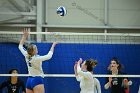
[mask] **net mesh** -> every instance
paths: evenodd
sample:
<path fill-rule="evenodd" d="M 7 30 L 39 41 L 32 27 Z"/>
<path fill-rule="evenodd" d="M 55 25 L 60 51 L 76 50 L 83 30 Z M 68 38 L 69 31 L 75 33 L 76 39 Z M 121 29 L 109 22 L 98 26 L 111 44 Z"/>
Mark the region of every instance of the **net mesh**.
<path fill-rule="evenodd" d="M 66 75 L 68 74 L 60 75 L 62 74 L 58 75 L 53 75 L 49 74 L 44 78 L 45 92 L 46 93 L 67 93 L 65 92 L 70 93 L 79 93 L 80 91 L 79 82 L 77 81 L 76 80 L 74 76 L 75 75 Z M 129 81 L 129 92 L 132 93 L 130 92 L 138 93 L 136 92 L 140 91 L 139 89 L 140 81 L 139 83 L 140 79 L 140 76 L 136 77 L 138 76 L 134 77 L 134 76 L 132 77 L 128 77 Z M 107 76 L 103 75 L 100 75 L 100 78 L 95 78 L 99 80 L 101 86 L 101 90 L 102 92 L 100 93 L 110 93 L 109 89 L 106 90 L 104 87 L 106 80 L 105 82 L 105 77 L 109 77 L 106 75 Z M 4 84 L 3 83 L 9 80 L 9 76 L 16 76 L 18 75 L 13 75 L 3 74 L 3 76 L 0 75 L 0 80 L 1 78 L 0 84 Z M 26 84 L 27 78 L 27 74 L 25 75 L 26 74 L 22 75 L 24 74 L 19 74 L 18 78 L 23 81 L 24 81 L 24 84 Z M 8 86 L 1 88 L 0 89 L 1 91 L 2 89 L 2 93 L 9 93 L 7 87 Z M 21 86 L 20 91 L 19 93 L 23 93 L 21 92 L 22 90 L 22 88 Z M 125 76 L 124 74 L 123 77 L 127 77 L 128 75 Z"/>
<path fill-rule="evenodd" d="M 140 83 L 140 68 L 139 70 L 140 63 L 139 65 L 140 56 L 139 58 L 140 52 L 140 35 L 138 34 L 120 33 L 79 33 L 47 32 L 30 32 L 30 34 L 26 43 L 33 43 L 37 44 L 39 50 L 39 54 L 42 55 L 46 54 L 48 52 L 52 42 L 56 41 L 60 43 L 56 48 L 52 59 L 47 62 L 43 62 L 43 69 L 45 74 L 45 78 L 44 80 L 46 93 L 79 93 L 80 91 L 79 84 L 76 80 L 74 74 L 73 68 L 75 61 L 77 61 L 81 56 L 84 60 L 89 58 L 93 58 L 98 60 L 98 64 L 97 65 L 94 69 L 95 75 L 95 77 L 99 79 L 101 85 L 102 93 L 109 93 L 109 90 L 104 90 L 104 85 L 106 81 L 106 77 L 112 77 L 107 75 L 106 75 L 108 71 L 107 72 L 107 68 L 110 62 L 110 59 L 115 56 L 119 58 L 121 62 L 125 67 L 122 71 L 126 72 L 129 75 L 124 75 L 119 77 L 127 77 L 131 80 L 133 84 L 130 87 L 130 93 L 132 92 L 137 93 Z M 0 35 L 0 80 L 1 78 L 0 84 L 7 79 L 7 78 L 12 75 L 7 75 L 7 73 L 10 69 L 15 68 L 19 69 L 19 77 L 22 78 L 25 83 L 26 83 L 27 78 L 28 74 L 27 67 L 24 58 L 18 49 L 18 45 L 22 35 L 22 32 L 2 32 L 1 30 Z M 40 36 L 42 41 L 38 41 L 38 36 Z M 4 90 L 4 93 L 6 93 L 6 90 Z M 119 76 L 114 76 L 117 77 Z"/>
<path fill-rule="evenodd" d="M 123 33 L 75 33 L 53 32 L 30 32 L 30 35 L 28 39 L 31 42 L 38 42 L 37 40 L 37 36 L 40 36 L 41 37 L 41 41 L 39 42 L 52 42 L 57 41 L 61 43 L 92 43 L 90 44 L 95 43 L 101 43 L 101 44 L 103 43 L 108 44 L 106 43 L 111 44 L 140 44 L 140 34 L 136 33 L 135 34 Z M 21 32 L 0 32 L 0 42 L 19 42 L 22 34 Z"/>

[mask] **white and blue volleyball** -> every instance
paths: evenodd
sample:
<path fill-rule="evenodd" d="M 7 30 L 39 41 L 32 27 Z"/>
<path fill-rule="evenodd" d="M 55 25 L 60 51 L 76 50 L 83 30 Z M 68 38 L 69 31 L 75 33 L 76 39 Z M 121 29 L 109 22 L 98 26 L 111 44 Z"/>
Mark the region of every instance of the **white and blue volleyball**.
<path fill-rule="evenodd" d="M 64 6 L 61 6 L 57 8 L 57 14 L 60 16 L 64 16 L 68 13 L 67 12 Z"/>

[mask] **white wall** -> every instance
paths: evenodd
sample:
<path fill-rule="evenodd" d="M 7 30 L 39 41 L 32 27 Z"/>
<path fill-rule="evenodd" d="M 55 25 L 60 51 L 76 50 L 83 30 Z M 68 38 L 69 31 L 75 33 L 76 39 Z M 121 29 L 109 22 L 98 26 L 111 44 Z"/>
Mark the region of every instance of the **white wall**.
<path fill-rule="evenodd" d="M 43 25 L 50 26 L 55 26 L 53 27 L 43 27 L 40 25 L 42 29 L 42 31 L 55 32 L 77 32 L 100 33 L 104 33 L 105 28 L 95 28 L 93 27 L 100 26 L 104 26 L 105 8 L 105 0 L 55 0 L 42 0 L 42 11 L 42 16 L 39 17 L 43 19 Z M 109 33 L 140 33 L 140 29 L 132 29 L 131 27 L 138 27 L 140 28 L 140 0 L 108 0 L 108 11 L 107 15 L 108 19 L 108 25 L 111 27 L 116 27 L 117 25 L 118 29 L 107 29 L 108 34 Z M 8 23 L 17 23 L 17 25 L 20 23 L 21 26 L 16 26 L 11 27 L 7 26 L 1 26 L 2 23 L 5 23 L 5 20 L 13 19 L 18 17 L 20 12 L 31 12 L 29 10 L 32 6 L 36 5 L 36 0 L 28 0 L 32 3 L 28 4 L 24 1 L 29 1 L 27 0 L 10 0 L 13 2 L 12 3 L 7 0 L 0 0 L 0 31 L 21 31 L 21 27 L 22 28 L 27 26 L 23 26 L 27 24 L 32 24 L 36 25 L 36 18 L 33 22 L 33 20 L 21 19 L 19 18 L 18 20 L 6 21 Z M 128 40 L 128 42 L 136 42 L 140 39 L 136 37 L 129 38 L 125 37 L 102 37 L 96 36 L 94 40 L 98 42 L 101 40 L 101 42 L 105 42 L 102 40 L 108 39 L 108 43 L 117 42 L 126 43 L 125 41 Z M 60 6 L 65 6 L 67 10 L 67 15 L 63 17 L 59 17 L 56 13 L 56 9 Z M 14 13 L 14 15 L 2 14 L 1 13 L 3 12 L 10 13 L 10 12 Z M 31 26 L 31 31 L 36 31 L 36 26 L 32 27 Z M 129 27 L 130 27 L 129 31 L 128 29 L 122 29 L 118 27 Z M 74 26 L 79 26 L 76 28 L 72 27 Z M 62 27 L 64 26 L 71 26 L 69 27 Z M 34 36 L 33 39 L 37 39 Z M 127 39 L 123 42 L 122 40 Z M 17 13 L 15 12 L 19 12 L 19 13 Z M 90 28 L 87 27 L 89 26 Z"/>
<path fill-rule="evenodd" d="M 59 0 L 47 0 L 46 5 L 47 5 L 46 12 L 47 19 L 46 22 L 50 25 L 76 25 L 99 26 L 104 25 L 104 21 L 103 23 L 104 17 L 104 6 L 105 8 L 104 4 L 105 0 L 63 0 L 65 1 Z M 140 0 L 108 0 L 108 24 L 111 26 L 140 26 Z M 68 14 L 64 17 L 60 18 L 56 13 L 56 8 L 60 6 L 65 6 L 67 10 Z"/>
<path fill-rule="evenodd" d="M 140 26 L 140 0 L 109 0 L 109 24 L 113 25 L 122 26 Z"/>
<path fill-rule="evenodd" d="M 46 0 L 49 2 L 46 2 L 46 8 L 47 6 L 46 14 L 47 18 L 46 23 L 48 23 L 50 25 L 81 25 L 88 26 L 99 25 L 103 25 L 103 22 L 99 20 L 103 20 L 104 18 L 104 0 L 63 0 L 65 1 L 59 0 Z M 67 15 L 64 17 L 59 17 L 56 13 L 56 9 L 60 6 L 64 6 L 67 10 Z"/>

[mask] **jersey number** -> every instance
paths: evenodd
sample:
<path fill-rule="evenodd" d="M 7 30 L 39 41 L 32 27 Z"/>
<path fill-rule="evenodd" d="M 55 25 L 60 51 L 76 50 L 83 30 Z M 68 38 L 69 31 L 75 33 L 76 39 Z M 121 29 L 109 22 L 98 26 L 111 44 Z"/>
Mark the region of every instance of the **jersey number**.
<path fill-rule="evenodd" d="M 31 57 L 28 62 L 29 66 L 32 67 L 31 61 L 32 59 Z"/>

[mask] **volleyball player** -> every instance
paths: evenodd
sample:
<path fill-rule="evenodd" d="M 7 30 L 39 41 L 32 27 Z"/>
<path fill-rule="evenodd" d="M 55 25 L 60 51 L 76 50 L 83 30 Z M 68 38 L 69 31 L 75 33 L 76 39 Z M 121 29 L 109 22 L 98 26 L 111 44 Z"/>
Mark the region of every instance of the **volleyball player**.
<path fill-rule="evenodd" d="M 0 86 L 0 93 L 2 93 L 2 89 L 5 88 L 7 88 L 8 92 L 8 93 L 20 93 L 20 87 L 22 89 L 22 93 L 25 93 L 25 86 L 23 81 L 16 76 L 12 76 L 10 77 L 9 78 L 9 79 L 3 82 L 2 83 Z M 18 74 L 18 70 L 16 69 L 11 69 L 9 72 L 9 74 Z M 7 92 L 3 92 L 6 93 L 7 93 Z"/>
<path fill-rule="evenodd" d="M 37 47 L 36 45 L 32 44 L 29 45 L 26 52 L 25 47 L 24 49 L 23 45 L 27 38 L 29 33 L 27 32 L 27 28 L 24 28 L 23 31 L 23 35 L 21 40 L 19 44 L 19 49 L 24 56 L 27 64 L 29 74 L 33 76 L 28 77 L 26 85 L 26 93 L 45 93 L 44 85 L 43 80 L 43 78 L 39 76 L 35 76 L 38 75 L 43 75 L 42 65 L 42 61 L 48 60 L 52 57 L 54 50 L 55 47 L 57 43 L 55 41 L 52 45 L 49 52 L 46 55 L 42 56 L 37 55 L 38 52 Z"/>
<path fill-rule="evenodd" d="M 132 85 L 129 83 L 133 81 L 129 81 L 128 78 L 120 77 L 110 77 L 108 78 L 107 79 L 105 86 L 104 84 L 105 89 L 109 89 L 110 87 L 110 93 L 129 93 L 129 85 Z M 122 66 L 118 60 L 118 59 L 114 57 L 114 59 L 113 57 L 109 66 L 110 73 L 108 74 L 115 75 L 121 75 L 126 74 L 120 71 L 122 67 Z"/>
<path fill-rule="evenodd" d="M 95 78 L 93 78 L 93 73 L 94 75 L 93 70 L 93 69 L 96 65 L 98 63 L 94 60 L 93 59 L 85 60 L 83 63 L 82 62 L 82 61 L 81 57 L 80 60 L 77 62 L 76 63 L 74 66 L 75 75 L 78 82 L 79 81 L 80 82 L 80 86 L 81 90 L 80 93 L 101 93 L 101 88 L 99 80 Z M 80 66 L 81 62 L 82 64 L 82 66 L 80 68 Z"/>

